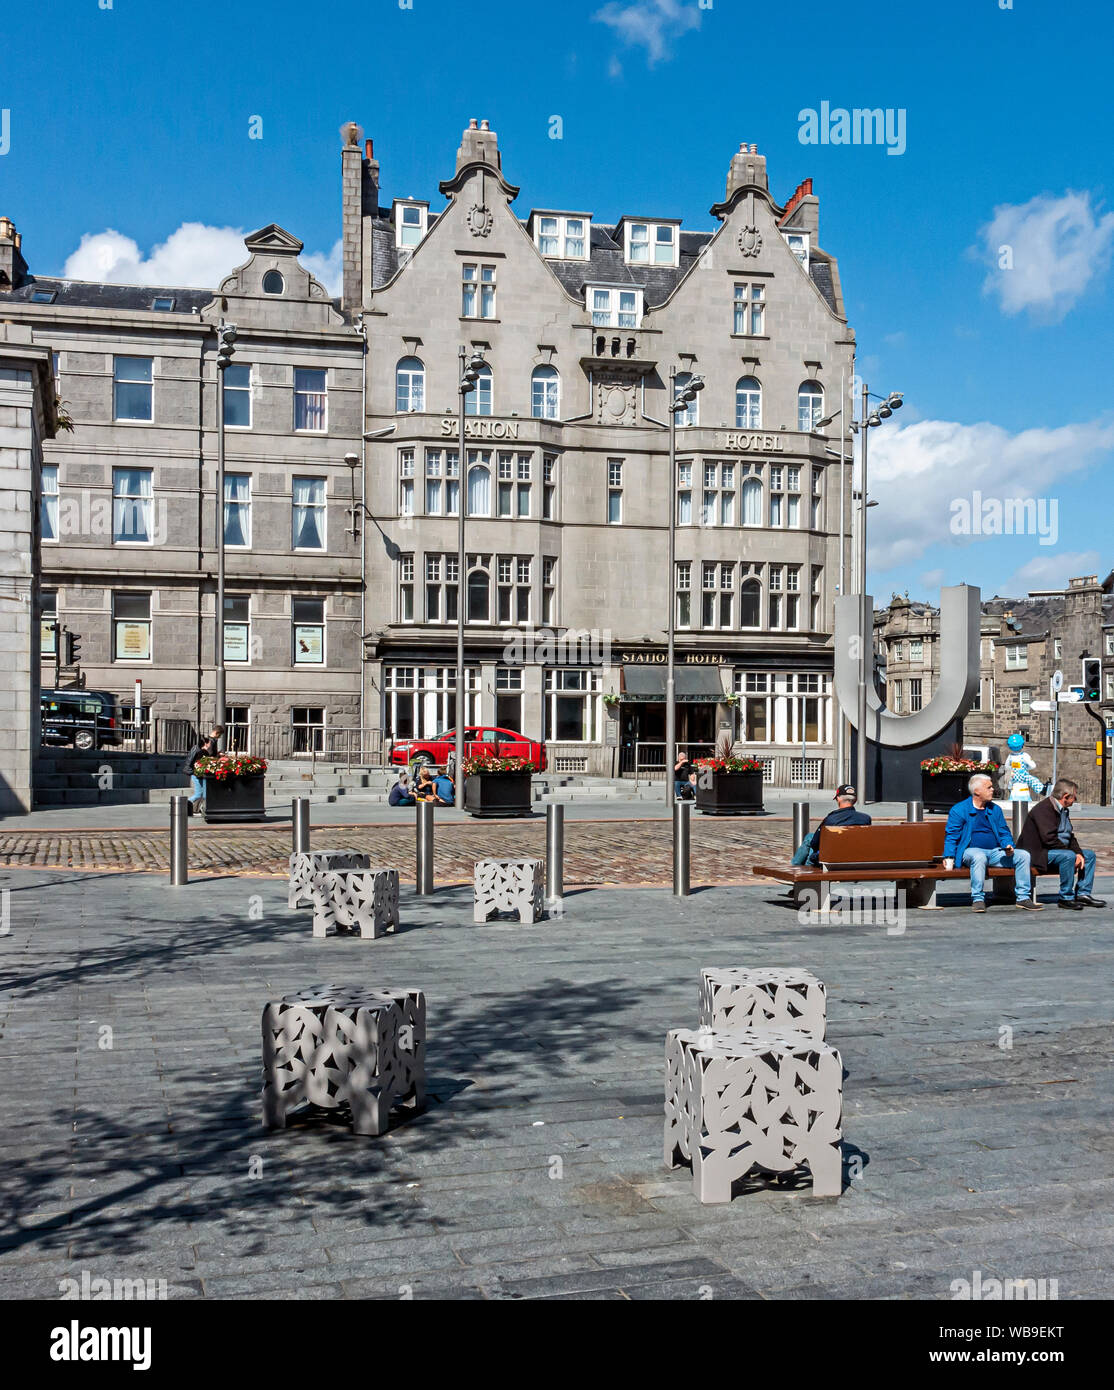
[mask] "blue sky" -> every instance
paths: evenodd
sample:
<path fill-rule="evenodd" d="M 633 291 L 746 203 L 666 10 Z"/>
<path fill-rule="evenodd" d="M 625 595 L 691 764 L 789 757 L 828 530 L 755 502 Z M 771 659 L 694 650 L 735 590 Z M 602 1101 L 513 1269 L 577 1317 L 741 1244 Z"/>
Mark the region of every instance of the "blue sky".
<path fill-rule="evenodd" d="M 939 583 L 978 582 L 986 593 L 1022 592 L 1114 566 L 1106 538 L 1113 495 L 1114 395 L 1111 391 L 1112 245 L 1109 64 L 1114 9 L 1095 0 L 949 0 L 924 6 L 853 0 L 837 8 L 814 0 L 759 9 L 731 0 L 570 0 L 550 8 L 502 0 L 471 8 L 445 0 L 355 0 L 342 4 L 111 0 L 45 0 L 7 7 L 0 64 L 0 110 L 8 113 L 0 160 L 0 211 L 17 222 L 32 271 L 206 284 L 241 260 L 241 233 L 275 220 L 304 240 L 310 265 L 331 276 L 339 227 L 339 126 L 354 117 L 374 140 L 386 195 L 437 197 L 436 182 L 451 174 L 458 137 L 470 116 L 488 117 L 498 133 L 507 177 L 523 187 L 517 206 L 570 206 L 612 221 L 625 210 L 682 216 L 688 228 L 710 228 L 732 152 L 746 139 L 767 156 L 773 195 L 783 201 L 809 175 L 821 202 L 821 245 L 838 256 L 848 311 L 860 344 L 860 369 L 875 390 L 903 389 L 908 407 L 871 435 L 871 573 L 876 598 L 895 589 L 934 599 Z M 799 112 L 822 104 L 904 111 L 907 148 L 801 144 Z M 1057 505 L 1045 537 L 952 535 L 953 504 L 979 490 L 984 498 L 1036 497 Z M 1012 269 L 998 269 L 999 245 L 1012 246 Z M 251 117 L 262 116 L 263 140 L 248 139 Z M 553 115 L 563 118 L 563 139 L 548 138 Z"/>

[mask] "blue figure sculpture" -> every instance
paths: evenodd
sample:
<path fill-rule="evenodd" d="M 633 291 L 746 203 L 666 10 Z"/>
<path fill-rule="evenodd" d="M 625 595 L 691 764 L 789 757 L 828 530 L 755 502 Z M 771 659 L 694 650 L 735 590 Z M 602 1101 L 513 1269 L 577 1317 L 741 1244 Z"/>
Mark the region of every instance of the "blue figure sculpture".
<path fill-rule="evenodd" d="M 1008 791 L 1008 799 L 1012 801 L 1031 802 L 1033 793 L 1040 795 L 1044 790 L 1044 783 L 1028 770 L 1036 766 L 1035 762 L 1025 750 L 1025 740 L 1022 734 L 1015 732 L 1008 737 L 1007 744 L 1009 751 L 1004 768 L 1004 778 Z"/>

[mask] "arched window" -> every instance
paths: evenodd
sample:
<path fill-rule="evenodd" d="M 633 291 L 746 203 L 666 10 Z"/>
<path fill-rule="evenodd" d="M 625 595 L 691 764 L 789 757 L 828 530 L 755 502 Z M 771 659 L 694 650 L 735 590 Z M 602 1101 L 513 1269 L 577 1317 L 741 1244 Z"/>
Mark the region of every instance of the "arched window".
<path fill-rule="evenodd" d="M 559 419 L 559 375 L 557 369 L 548 365 L 536 367 L 532 373 L 531 388 L 532 417 L 542 419 Z"/>
<path fill-rule="evenodd" d="M 469 416 L 488 416 L 492 414 L 492 373 L 489 366 L 485 365 L 479 370 L 477 379 L 473 390 L 465 396 L 465 414 Z"/>
<path fill-rule="evenodd" d="M 762 485 L 758 479 L 752 477 L 743 482 L 742 493 L 742 525 L 747 526 L 758 526 L 762 525 L 763 502 L 762 497 Z"/>
<path fill-rule="evenodd" d="M 471 465 L 468 471 L 467 498 L 468 516 L 490 516 L 490 469 L 482 464 Z"/>
<path fill-rule="evenodd" d="M 488 622 L 490 618 L 490 581 L 488 571 L 478 568 L 470 571 L 467 578 L 467 620 L 471 622 Z"/>
<path fill-rule="evenodd" d="M 740 628 L 759 628 L 761 624 L 761 586 L 759 580 L 751 578 L 744 581 L 741 588 Z"/>
<path fill-rule="evenodd" d="M 758 380 L 751 375 L 739 379 L 736 386 L 736 427 L 743 429 L 756 429 L 761 428 L 762 403 L 761 386 Z"/>
<path fill-rule="evenodd" d="M 698 422 L 698 404 L 699 396 L 676 414 L 677 427 L 696 426 Z M 675 378 L 675 386 L 677 394 L 681 393 L 688 385 L 692 378 L 691 373 L 678 373 Z"/>
<path fill-rule="evenodd" d="M 407 357 L 399 360 L 396 369 L 396 413 L 408 413 L 422 411 L 424 407 L 424 392 L 425 376 L 423 363 L 417 357 Z"/>
<path fill-rule="evenodd" d="M 265 272 L 262 282 L 262 289 L 265 294 L 274 295 L 282 295 L 284 291 L 284 278 L 278 270 L 272 269 Z"/>
<path fill-rule="evenodd" d="M 817 424 L 824 414 L 824 389 L 820 382 L 812 379 L 801 383 L 798 392 L 798 429 L 803 432 L 810 432 L 816 429 Z"/>

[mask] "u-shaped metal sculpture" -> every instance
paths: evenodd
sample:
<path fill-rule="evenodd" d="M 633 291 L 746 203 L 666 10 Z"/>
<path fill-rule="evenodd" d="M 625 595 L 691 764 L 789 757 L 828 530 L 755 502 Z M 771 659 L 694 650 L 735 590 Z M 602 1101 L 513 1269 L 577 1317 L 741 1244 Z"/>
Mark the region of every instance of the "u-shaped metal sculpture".
<path fill-rule="evenodd" d="M 942 588 L 940 620 L 940 669 L 936 688 L 928 704 L 911 715 L 897 715 L 883 707 L 873 686 L 872 656 L 868 655 L 867 716 L 867 737 L 876 744 L 893 748 L 909 748 L 931 741 L 970 710 L 978 686 L 980 666 L 981 591 L 963 584 Z M 872 652 L 873 632 L 863 638 L 860 629 L 860 594 L 836 598 L 834 628 L 834 673 L 836 692 L 840 707 L 853 726 L 857 728 L 858 641 L 866 640 L 868 654 Z M 867 596 L 867 614 L 874 614 L 872 598 Z"/>

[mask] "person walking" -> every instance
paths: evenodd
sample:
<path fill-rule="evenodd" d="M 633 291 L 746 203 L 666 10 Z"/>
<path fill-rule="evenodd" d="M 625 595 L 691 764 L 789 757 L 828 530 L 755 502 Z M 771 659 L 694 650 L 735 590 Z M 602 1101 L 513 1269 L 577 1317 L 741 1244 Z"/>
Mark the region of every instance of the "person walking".
<path fill-rule="evenodd" d="M 195 744 L 187 756 L 183 769 L 190 777 L 191 794 L 188 800 L 188 815 L 192 816 L 204 803 L 204 782 L 196 775 L 195 766 L 200 758 L 216 756 L 219 751 L 220 741 L 224 734 L 224 725 L 214 724 L 207 738 Z"/>
<path fill-rule="evenodd" d="M 987 867 L 1013 867 L 1017 908 L 1031 910 L 1044 910 L 1032 899 L 1030 856 L 1027 850 L 1014 846 L 1001 809 L 994 802 L 994 787 L 992 779 L 984 773 L 976 773 L 968 780 L 970 798 L 952 807 L 947 819 L 944 850 L 944 866 L 949 870 L 958 864 L 969 868 L 973 912 L 985 912 L 985 882 Z"/>
<path fill-rule="evenodd" d="M 1057 907 L 1068 910 L 1082 910 L 1085 906 L 1104 907 L 1106 902 L 1092 895 L 1096 858 L 1094 851 L 1082 849 L 1075 836 L 1069 809 L 1077 802 L 1078 784 L 1062 777 L 1054 784 L 1050 797 L 1034 806 L 1027 818 L 1019 839 L 1020 846 L 1028 852 L 1034 873 L 1058 871 L 1061 880 Z"/>

